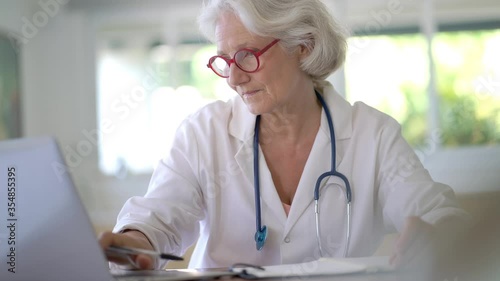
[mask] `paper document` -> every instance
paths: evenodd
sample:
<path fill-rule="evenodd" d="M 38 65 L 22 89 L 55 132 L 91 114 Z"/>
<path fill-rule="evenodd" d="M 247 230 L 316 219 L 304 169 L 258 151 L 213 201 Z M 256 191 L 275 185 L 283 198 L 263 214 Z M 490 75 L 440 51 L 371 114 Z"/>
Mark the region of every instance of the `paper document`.
<path fill-rule="evenodd" d="M 390 266 L 388 257 L 365 257 L 363 258 L 321 258 L 317 260 L 303 263 L 279 265 L 258 267 L 241 267 L 233 268 L 232 270 L 239 273 L 241 277 L 256 278 L 287 277 L 308 276 L 335 275 L 366 272 L 367 273 L 383 271 L 391 271 L 394 269 Z"/>

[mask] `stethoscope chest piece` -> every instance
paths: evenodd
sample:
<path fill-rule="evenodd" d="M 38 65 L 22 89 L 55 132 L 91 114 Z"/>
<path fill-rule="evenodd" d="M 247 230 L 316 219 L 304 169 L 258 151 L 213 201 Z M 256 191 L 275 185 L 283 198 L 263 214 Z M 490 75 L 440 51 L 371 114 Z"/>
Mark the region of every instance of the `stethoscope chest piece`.
<path fill-rule="evenodd" d="M 260 251 L 263 247 L 267 238 L 267 228 L 268 227 L 264 226 L 259 230 L 257 230 L 255 234 L 256 248 Z"/>

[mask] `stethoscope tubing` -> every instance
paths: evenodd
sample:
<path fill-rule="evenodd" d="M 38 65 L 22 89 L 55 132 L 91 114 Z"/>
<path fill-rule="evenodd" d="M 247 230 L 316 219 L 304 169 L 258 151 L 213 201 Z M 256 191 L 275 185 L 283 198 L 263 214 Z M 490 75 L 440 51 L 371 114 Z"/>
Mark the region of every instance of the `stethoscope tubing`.
<path fill-rule="evenodd" d="M 260 251 L 263 247 L 267 236 L 267 226 L 262 227 L 261 223 L 262 221 L 261 216 L 260 191 L 259 168 L 259 129 L 260 120 L 261 116 L 259 114 L 256 118 L 256 122 L 255 129 L 253 146 L 254 162 L 254 186 L 255 198 L 256 220 L 256 234 L 255 232 L 256 249 Z"/>
<path fill-rule="evenodd" d="M 253 149 L 254 149 L 254 172 L 255 198 L 260 200 L 255 200 L 256 216 L 256 229 L 261 230 L 261 215 L 260 194 L 260 190 L 259 169 L 259 165 L 258 167 L 259 159 L 259 130 L 255 130 Z M 260 120 L 261 116 L 259 114 L 256 118 L 257 127 L 260 122 Z"/>

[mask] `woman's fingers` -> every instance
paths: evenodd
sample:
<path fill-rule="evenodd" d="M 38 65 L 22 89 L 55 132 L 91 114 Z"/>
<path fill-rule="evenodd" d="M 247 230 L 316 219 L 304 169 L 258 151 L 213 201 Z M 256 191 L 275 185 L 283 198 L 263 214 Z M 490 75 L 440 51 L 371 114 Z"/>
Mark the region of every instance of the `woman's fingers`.
<path fill-rule="evenodd" d="M 152 257 L 147 255 L 142 254 L 135 256 L 135 262 L 138 267 L 138 269 L 147 270 L 153 269 L 154 265 L 154 261 Z"/>
<path fill-rule="evenodd" d="M 153 248 L 143 234 L 140 235 L 136 233 L 113 233 L 108 231 L 100 234 L 99 239 L 100 246 L 106 253 L 107 259 L 111 262 L 121 265 L 131 265 L 135 269 L 142 269 L 144 270 L 153 269 L 154 265 L 153 257 L 144 254 L 132 255 L 117 254 L 105 251 L 111 246 L 117 246 L 135 248 L 139 248 L 151 250 Z"/>

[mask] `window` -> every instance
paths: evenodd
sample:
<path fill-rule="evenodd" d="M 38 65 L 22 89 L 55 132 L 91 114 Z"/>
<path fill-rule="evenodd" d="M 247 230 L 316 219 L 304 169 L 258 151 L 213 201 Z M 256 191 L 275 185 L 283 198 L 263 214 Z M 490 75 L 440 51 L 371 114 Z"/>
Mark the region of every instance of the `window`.
<path fill-rule="evenodd" d="M 224 79 L 219 78 L 209 69 L 205 67 L 208 58 L 216 53 L 215 46 L 202 42 L 184 42 L 171 47 L 161 42 L 154 28 L 148 27 L 124 32 L 114 31 L 101 32 L 98 54 L 98 113 L 101 139 L 99 157 L 99 167 L 104 173 L 122 177 L 129 173 L 150 173 L 160 158 L 166 155 L 176 130 L 182 120 L 202 106 L 217 99 L 227 100 L 232 94 Z"/>
<path fill-rule="evenodd" d="M 436 75 L 436 83 L 438 99 L 439 132 L 430 132 L 428 122 L 430 112 L 427 90 L 429 79 L 429 63 L 425 38 L 419 34 L 387 35 L 353 37 L 349 39 L 349 51 L 345 67 L 347 99 L 352 102 L 360 100 L 394 117 L 402 126 L 403 134 L 410 144 L 416 147 L 426 144 L 430 137 L 445 147 L 476 145 L 500 145 L 500 59 L 500 30 L 444 32 L 437 33 L 433 42 L 433 53 Z"/>
<path fill-rule="evenodd" d="M 15 44 L 14 39 L 7 36 L 0 32 L 0 114 L 0 140 L 11 138 L 21 137 L 21 105 L 19 69 L 18 60 L 19 60 L 18 53 L 19 50 L 15 49 Z"/>
<path fill-rule="evenodd" d="M 361 101 L 388 114 L 397 120 L 402 126 L 403 134 L 412 145 L 419 145 L 424 142 L 427 134 L 427 116 L 429 100 L 426 93 L 426 89 L 429 78 L 425 47 L 425 38 L 420 35 L 402 35 L 398 36 L 376 36 L 354 37 L 349 39 L 349 46 L 345 68 L 346 84 L 346 97 L 350 102 Z"/>
<path fill-rule="evenodd" d="M 440 101 L 440 119 L 443 132 L 443 145 L 451 146 L 500 144 L 500 52 L 500 30 L 493 31 L 470 31 L 441 33 L 436 36 L 433 49 L 436 62 L 437 80 L 437 85 Z"/>

